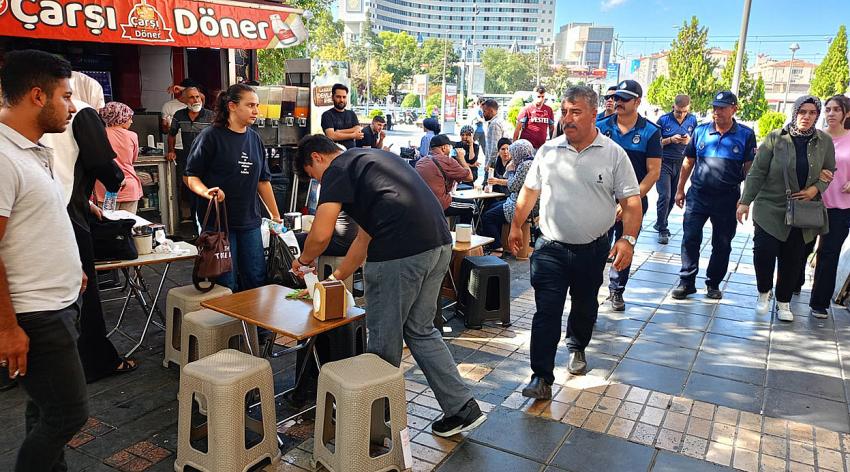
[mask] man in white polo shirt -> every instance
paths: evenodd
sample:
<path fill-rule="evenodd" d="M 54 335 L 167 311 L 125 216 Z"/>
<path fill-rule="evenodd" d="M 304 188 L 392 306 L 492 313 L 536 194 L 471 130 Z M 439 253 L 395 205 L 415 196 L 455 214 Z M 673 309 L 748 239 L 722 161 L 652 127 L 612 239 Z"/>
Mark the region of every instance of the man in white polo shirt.
<path fill-rule="evenodd" d="M 9 51 L 0 74 L 4 105 L 0 110 L 0 365 L 7 367 L 10 377 L 17 378 L 28 396 L 26 411 L 26 435 L 19 449 L 14 470 L 18 472 L 68 470 L 63 457 L 63 447 L 85 423 L 88 417 L 88 400 L 83 372 L 77 349 L 74 324 L 79 312 L 76 302 L 86 284 L 72 227 L 68 216 L 62 187 L 54 175 L 53 150 L 38 143 L 44 133 L 63 133 L 76 109 L 71 99 L 71 65 L 65 60 L 40 50 Z"/>
<path fill-rule="evenodd" d="M 607 257 L 614 257 L 613 266 L 617 269 L 627 267 L 631 262 L 636 237 L 640 228 L 642 217 L 639 184 L 627 155 L 621 147 L 599 132 L 595 125 L 597 95 L 590 87 L 576 86 L 568 89 L 561 105 L 562 112 L 561 125 L 565 134 L 548 142 L 541 147 L 529 171 L 519 196 L 510 234 L 509 246 L 515 251 L 519 249 L 522 237 L 522 226 L 539 197 L 541 234 L 531 258 L 531 283 L 535 291 L 536 312 L 533 317 L 530 354 L 533 377 L 521 394 L 536 399 L 549 399 L 554 378 L 554 365 L 557 345 L 561 337 L 562 315 L 568 290 L 571 297 L 571 307 L 567 327 L 567 344 L 570 350 L 569 373 L 576 375 L 587 373 L 587 363 L 584 352 L 591 338 L 598 311 L 597 298 Z M 614 221 L 618 201 L 623 211 L 624 236 L 609 251 L 608 232 Z"/>

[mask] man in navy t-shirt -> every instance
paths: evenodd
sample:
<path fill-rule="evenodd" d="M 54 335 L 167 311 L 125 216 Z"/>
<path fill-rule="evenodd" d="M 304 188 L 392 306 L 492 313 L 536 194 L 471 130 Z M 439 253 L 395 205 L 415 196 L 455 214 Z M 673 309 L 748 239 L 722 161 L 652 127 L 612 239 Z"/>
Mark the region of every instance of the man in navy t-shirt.
<path fill-rule="evenodd" d="M 334 223 L 340 211 L 346 211 L 361 228 L 346 257 L 331 276 L 342 281 L 365 261 L 364 280 L 369 311 L 366 321 L 369 333 L 367 350 L 397 367 L 401 363 L 402 341 L 406 342 L 425 375 L 444 413 L 444 417 L 432 424 L 432 433 L 445 437 L 476 428 L 486 418 L 461 377 L 440 332 L 433 326 L 440 288 L 449 266 L 452 239 L 441 206 L 431 190 L 408 163 L 392 153 L 377 149 L 355 148 L 342 153 L 328 137 L 312 134 L 299 142 L 293 168 L 304 178 L 311 177 L 323 184 L 316 215 L 302 254 L 293 265 L 293 270 L 310 265 L 325 249 L 332 236 Z"/>
<path fill-rule="evenodd" d="M 673 108 L 671 112 L 661 116 L 658 121 L 658 125 L 661 130 L 661 142 L 663 149 L 660 177 L 655 187 L 658 193 L 657 210 L 657 219 L 654 227 L 658 232 L 658 242 L 666 245 L 669 241 L 670 233 L 668 229 L 668 216 L 674 204 L 675 191 L 677 187 L 686 145 L 690 142 L 691 136 L 697 125 L 697 118 L 690 113 L 690 99 L 688 95 L 680 94 L 675 97 Z"/>
<path fill-rule="evenodd" d="M 596 120 L 599 121 L 604 119 L 614 114 L 616 104 L 614 100 L 614 93 L 617 89 L 616 85 L 608 88 L 604 97 L 604 107 L 602 111 L 597 114 Z"/>
<path fill-rule="evenodd" d="M 660 128 L 637 113 L 641 102 L 642 88 L 638 82 L 626 79 L 618 84 L 613 98 L 616 103 L 615 114 L 596 123 L 599 131 L 620 145 L 626 152 L 631 162 L 640 185 L 640 193 L 644 215 L 648 208 L 647 194 L 658 179 L 660 172 L 662 150 Z M 609 276 L 609 297 L 614 311 L 625 311 L 623 295 L 629 276 L 630 266 L 617 272 L 612 266 Z M 616 222 L 610 233 L 612 242 L 623 236 L 623 227 L 618 207 Z"/>
<path fill-rule="evenodd" d="M 722 91 L 716 95 L 713 104 L 713 122 L 698 125 L 684 152 L 685 158 L 676 195 L 676 203 L 680 208 L 687 202 L 683 225 L 683 239 L 681 253 L 682 263 L 679 286 L 671 292 L 674 298 L 683 299 L 696 292 L 695 283 L 699 268 L 699 261 L 704 225 L 709 218 L 712 224 L 712 250 L 708 267 L 706 285 L 708 298 L 721 299 L 720 284 L 726 275 L 731 249 L 731 242 L 735 235 L 737 226 L 736 215 L 737 203 L 740 198 L 740 185 L 746 177 L 755 155 L 756 139 L 753 130 L 737 122 L 734 118 L 738 103 L 737 98 L 731 91 Z M 691 185 L 686 197 L 685 186 L 691 176 Z"/>

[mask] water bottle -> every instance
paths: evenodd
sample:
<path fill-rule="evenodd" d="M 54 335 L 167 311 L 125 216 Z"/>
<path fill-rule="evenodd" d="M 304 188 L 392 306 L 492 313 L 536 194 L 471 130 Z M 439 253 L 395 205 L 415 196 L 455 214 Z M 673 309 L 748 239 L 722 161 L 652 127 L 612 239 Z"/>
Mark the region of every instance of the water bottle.
<path fill-rule="evenodd" d="M 117 208 L 117 204 L 118 192 L 112 192 L 106 191 L 102 209 L 105 211 L 115 211 Z"/>

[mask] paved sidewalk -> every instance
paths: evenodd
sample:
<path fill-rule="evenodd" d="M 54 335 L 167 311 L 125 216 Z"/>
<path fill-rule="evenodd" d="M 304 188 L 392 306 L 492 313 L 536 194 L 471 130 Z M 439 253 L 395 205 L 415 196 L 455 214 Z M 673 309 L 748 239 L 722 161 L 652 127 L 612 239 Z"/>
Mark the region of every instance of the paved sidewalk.
<path fill-rule="evenodd" d="M 490 418 L 472 434 L 446 440 L 430 435 L 430 424 L 440 416 L 436 400 L 411 356 L 404 355 L 415 471 L 715 471 L 730 467 L 750 471 L 850 471 L 850 420 L 847 391 L 850 312 L 834 307 L 834 318 L 818 320 L 809 317 L 806 302 L 808 285 L 792 306 L 798 318 L 790 324 L 754 315 L 755 297 L 750 227 L 739 227 L 722 301 L 706 300 L 702 291 L 683 303 L 668 296 L 677 283 L 682 214 L 677 209 L 672 218 L 673 238 L 668 246 L 656 245 L 652 212 L 646 217 L 633 269 L 634 273 L 626 292 L 627 312 L 615 314 L 603 306 L 588 354 L 591 371 L 587 376 L 573 377 L 566 372 L 567 348 L 560 343 L 553 402 L 530 402 L 518 393 L 529 378 L 528 351 L 534 304 L 527 263 L 512 260 L 512 327 L 487 325 L 481 330 L 466 330 L 461 320 L 452 320 L 446 338 L 459 368 Z M 175 456 L 178 371 L 161 367 L 163 334 L 155 329 L 139 356 L 140 368 L 135 373 L 113 377 L 89 386 L 92 419 L 66 450 L 73 471 L 172 470 Z M 17 389 L 1 393 L 0 470 L 10 470 L 23 432 L 23 393 Z M 310 419 L 286 427 L 283 461 L 271 471 L 310 471 L 313 423 Z M 292 382 L 292 359 L 274 359 L 273 368 L 286 374 L 276 381 L 278 390 Z M 191 267 L 172 267 L 167 286 L 186 285 Z M 112 323 L 121 304 L 107 301 L 108 325 Z M 130 332 L 142 316 L 132 304 Z M 290 411 L 286 404 L 278 405 L 278 416 Z M 123 350 L 127 340 L 115 339 Z"/>

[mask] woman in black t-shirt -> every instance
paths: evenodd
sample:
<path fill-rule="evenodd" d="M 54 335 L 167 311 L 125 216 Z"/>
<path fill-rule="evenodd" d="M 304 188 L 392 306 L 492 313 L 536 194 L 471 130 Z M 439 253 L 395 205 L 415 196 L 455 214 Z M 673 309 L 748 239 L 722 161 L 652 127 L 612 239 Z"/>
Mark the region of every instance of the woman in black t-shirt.
<path fill-rule="evenodd" d="M 266 160 L 262 141 L 258 133 L 249 126 L 257 120 L 259 100 L 252 88 L 243 84 L 237 84 L 220 93 L 216 101 L 216 113 L 213 126 L 204 129 L 195 140 L 189 153 L 186 171 L 189 188 L 197 194 L 209 200 L 216 198 L 220 202 L 225 202 L 226 197 L 228 232 L 233 270 L 219 278 L 217 282 L 235 291 L 251 289 L 265 284 L 266 271 L 260 226 L 261 220 L 258 197 L 262 200 L 276 222 L 281 221 L 270 182 L 270 173 Z M 214 221 L 209 221 L 205 229 L 214 229 Z M 207 210 L 199 207 L 199 212 Z"/>

